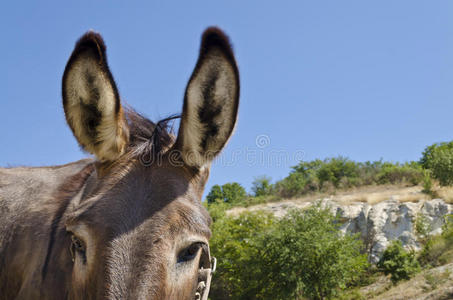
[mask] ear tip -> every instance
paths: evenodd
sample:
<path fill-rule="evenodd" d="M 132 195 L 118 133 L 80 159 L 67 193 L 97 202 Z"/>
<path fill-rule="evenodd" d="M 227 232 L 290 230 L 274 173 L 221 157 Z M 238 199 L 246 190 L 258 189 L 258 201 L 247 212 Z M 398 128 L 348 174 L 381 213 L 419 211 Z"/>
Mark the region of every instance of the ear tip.
<path fill-rule="evenodd" d="M 76 43 L 73 54 L 83 52 L 87 50 L 94 50 L 94 53 L 101 57 L 105 56 L 106 47 L 103 39 L 101 35 L 97 32 L 96 32 L 92 29 L 88 31 L 81 37 L 79 39 Z"/>
<path fill-rule="evenodd" d="M 201 51 L 205 52 L 214 47 L 219 47 L 222 51 L 227 53 L 232 56 L 233 52 L 231 44 L 228 36 L 219 28 L 215 26 L 207 28 L 204 32 L 202 36 L 202 44 Z"/>

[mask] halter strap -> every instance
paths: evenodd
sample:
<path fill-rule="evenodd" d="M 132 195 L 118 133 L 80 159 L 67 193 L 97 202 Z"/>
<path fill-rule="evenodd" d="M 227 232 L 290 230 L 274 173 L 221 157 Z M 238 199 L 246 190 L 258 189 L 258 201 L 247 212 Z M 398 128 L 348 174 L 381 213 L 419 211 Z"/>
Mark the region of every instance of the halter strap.
<path fill-rule="evenodd" d="M 195 295 L 195 300 L 207 300 L 210 289 L 212 275 L 215 271 L 216 267 L 216 259 L 215 257 L 211 257 L 210 262 L 210 267 L 205 269 L 206 268 L 201 267 L 198 272 L 198 284 L 197 289 Z"/>

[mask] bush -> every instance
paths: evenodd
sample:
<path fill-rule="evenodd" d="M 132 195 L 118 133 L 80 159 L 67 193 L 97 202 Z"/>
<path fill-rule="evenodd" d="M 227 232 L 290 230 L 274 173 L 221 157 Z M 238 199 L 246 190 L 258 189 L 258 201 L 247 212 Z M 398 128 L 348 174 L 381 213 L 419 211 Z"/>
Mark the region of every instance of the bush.
<path fill-rule="evenodd" d="M 436 267 L 442 265 L 453 262 L 453 222 L 452 215 L 446 215 L 445 220 L 442 233 L 438 235 L 429 237 L 424 245 L 423 249 L 420 251 L 418 259 L 421 265 L 424 266 Z"/>
<path fill-rule="evenodd" d="M 431 170 L 433 177 L 439 181 L 440 185 L 445 186 L 453 184 L 453 141 L 448 143 L 436 143 L 430 146 L 426 147 L 422 155 L 420 162 L 425 169 Z"/>
<path fill-rule="evenodd" d="M 423 184 L 423 188 L 422 192 L 429 195 L 434 196 L 435 196 L 435 192 L 433 190 L 433 184 L 431 178 L 430 171 L 428 170 L 424 170 Z"/>
<path fill-rule="evenodd" d="M 357 236 L 343 235 L 339 230 L 337 221 L 330 213 L 328 209 L 322 208 L 317 204 L 304 211 L 298 210 L 293 210 L 281 220 L 273 230 L 262 236 L 261 243 L 262 247 L 260 260 L 264 266 L 264 274 L 267 274 L 263 281 L 262 299 L 299 299 L 303 296 L 313 299 L 322 299 L 329 298 L 361 276 L 367 265 L 366 255 L 359 254 L 363 246 Z"/>
<path fill-rule="evenodd" d="M 395 284 L 402 280 L 406 280 L 410 279 L 413 275 L 420 271 L 420 266 L 415 256 L 415 252 L 413 251 L 407 252 L 403 247 L 401 241 L 395 239 L 387 248 L 384 252 L 381 259 L 378 263 L 378 267 L 387 275 L 391 274 L 391 281 Z"/>
<path fill-rule="evenodd" d="M 218 221 L 222 220 L 226 215 L 226 211 L 229 207 L 222 199 L 218 199 L 216 202 L 212 203 L 213 202 L 206 204 L 205 205 L 208 210 L 212 220 L 214 224 Z"/>
<path fill-rule="evenodd" d="M 297 172 L 293 172 L 287 177 L 280 181 L 276 183 L 276 187 L 275 188 L 278 195 L 284 198 L 289 198 L 301 195 L 306 193 L 306 188 L 307 182 L 303 175 Z"/>
<path fill-rule="evenodd" d="M 413 185 L 416 185 L 422 182 L 424 175 L 422 167 L 418 163 L 412 162 L 403 164 L 395 163 L 397 164 L 389 163 L 382 163 L 381 169 L 377 175 L 377 183 L 384 184 L 409 183 Z"/>
<path fill-rule="evenodd" d="M 341 157 L 326 159 L 321 166 L 317 172 L 317 176 L 319 180 L 321 190 L 325 183 L 332 183 L 335 188 L 339 188 L 340 187 L 344 188 L 356 185 L 355 183 L 359 180 L 359 165 L 353 161 L 346 158 L 339 156 Z M 340 182 L 343 182 L 343 186 L 340 186 Z"/>
<path fill-rule="evenodd" d="M 259 254 L 259 250 L 262 246 L 257 243 L 257 237 L 263 234 L 271 228 L 275 220 L 272 215 L 261 212 L 245 213 L 236 218 L 224 215 L 224 217 L 215 221 L 211 227 L 213 234 L 210 242 L 211 254 L 217 258 L 217 270 L 214 274 L 211 287 L 210 296 L 211 299 L 258 299 L 259 292 L 265 287 L 261 285 L 262 277 L 267 275 L 261 272 L 262 268 L 260 262 L 256 258 Z M 212 209 L 217 209 L 215 204 L 209 207 L 210 214 Z"/>
<path fill-rule="evenodd" d="M 424 287 L 424 290 L 434 290 L 438 288 L 439 286 L 443 284 L 449 280 L 451 274 L 449 270 L 445 270 L 445 271 L 441 273 L 429 272 L 424 275 L 425 282 L 429 285 L 429 288 Z"/>
<path fill-rule="evenodd" d="M 214 185 L 209 193 L 206 198 L 209 203 L 213 203 L 219 201 L 224 202 L 230 204 L 235 204 L 239 203 L 244 200 L 247 196 L 245 189 L 238 183 L 234 182 L 232 183 L 228 183 L 221 186 L 217 185 Z"/>
<path fill-rule="evenodd" d="M 252 184 L 252 190 L 254 194 L 255 197 L 268 196 L 272 194 L 272 189 L 271 178 L 266 176 L 262 176 L 255 178 L 255 179 Z"/>
<path fill-rule="evenodd" d="M 359 253 L 363 245 L 356 236 L 344 235 L 339 231 L 337 221 L 327 210 L 316 205 L 304 211 L 293 211 L 280 220 L 264 212 L 245 213 L 235 217 L 224 214 L 219 218 L 218 204 L 212 204 L 208 206 L 210 213 L 214 210 L 216 217 L 212 227 L 213 235 L 210 242 L 211 253 L 218 258 L 218 267 L 213 279 L 210 295 L 211 299 L 301 299 L 307 297 L 314 299 L 328 298 L 359 279 L 367 265 L 366 256 Z"/>
<path fill-rule="evenodd" d="M 415 231 L 419 240 L 424 244 L 429 238 L 429 234 L 432 230 L 432 226 L 431 226 L 427 217 L 422 213 L 418 213 L 415 220 Z"/>
<path fill-rule="evenodd" d="M 233 182 L 234 183 L 229 183 L 225 184 L 222 186 L 222 190 L 224 197 L 224 201 L 228 203 L 238 203 L 245 199 L 247 195 L 246 191 L 245 190 L 239 183 Z"/>
<path fill-rule="evenodd" d="M 322 160 L 317 159 L 309 162 L 301 161 L 297 166 L 293 167 L 294 171 L 302 176 L 307 184 L 312 184 L 317 189 L 322 190 L 325 184 L 328 183 L 332 184 L 335 188 L 344 187 L 348 187 L 356 184 L 359 179 L 359 164 L 344 157 L 340 156 L 339 157 L 329 158 Z M 341 184 L 342 182 L 347 184 Z"/>

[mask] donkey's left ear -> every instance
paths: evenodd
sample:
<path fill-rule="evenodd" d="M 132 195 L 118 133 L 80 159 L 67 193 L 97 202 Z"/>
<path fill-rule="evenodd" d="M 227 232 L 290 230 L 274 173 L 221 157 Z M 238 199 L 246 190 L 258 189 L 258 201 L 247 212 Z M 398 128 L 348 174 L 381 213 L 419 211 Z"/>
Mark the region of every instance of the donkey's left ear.
<path fill-rule="evenodd" d="M 186 165 L 199 168 L 208 163 L 222 150 L 232 133 L 236 122 L 239 102 L 239 75 L 232 49 L 227 36 L 220 29 L 212 27 L 207 29 L 202 36 L 201 48 L 197 64 L 186 89 L 181 123 L 175 147 L 181 154 Z"/>
<path fill-rule="evenodd" d="M 65 69 L 62 85 L 63 93 L 63 103 L 66 119 L 78 142 L 83 149 L 93 154 L 101 161 L 113 161 L 123 154 L 128 143 L 128 127 L 120 101 L 117 88 L 107 63 L 105 44 L 101 36 L 91 31 L 82 36 L 78 41 Z"/>

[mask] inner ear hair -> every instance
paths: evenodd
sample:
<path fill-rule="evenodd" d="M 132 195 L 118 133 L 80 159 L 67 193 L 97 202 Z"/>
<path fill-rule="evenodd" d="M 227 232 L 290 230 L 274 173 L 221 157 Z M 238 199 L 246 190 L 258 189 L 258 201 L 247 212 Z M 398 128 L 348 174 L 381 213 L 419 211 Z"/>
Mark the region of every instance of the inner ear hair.
<path fill-rule="evenodd" d="M 186 88 L 181 126 L 179 132 L 177 146 L 181 149 L 183 158 L 187 165 L 200 167 L 209 162 L 222 150 L 232 133 L 236 122 L 239 100 L 239 73 L 231 46 L 228 38 L 220 29 L 213 27 L 208 29 L 203 33 L 199 57 L 193 73 Z"/>
<path fill-rule="evenodd" d="M 124 153 L 128 140 L 128 130 L 116 85 L 108 66 L 106 55 L 106 48 L 102 37 L 97 33 L 90 31 L 79 39 L 65 69 L 62 85 L 64 110 L 67 121 L 77 140 L 83 149 L 93 154 L 102 161 L 113 160 Z"/>

